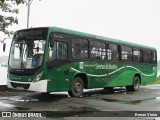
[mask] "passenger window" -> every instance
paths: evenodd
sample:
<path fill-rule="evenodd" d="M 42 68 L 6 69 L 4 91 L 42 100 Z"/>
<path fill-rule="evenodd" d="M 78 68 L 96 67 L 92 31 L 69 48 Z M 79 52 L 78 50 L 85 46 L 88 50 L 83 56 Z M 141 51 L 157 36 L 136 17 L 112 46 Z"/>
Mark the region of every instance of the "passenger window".
<path fill-rule="evenodd" d="M 106 52 L 105 43 L 103 43 L 95 41 L 91 41 L 91 46 L 90 44 L 91 51 L 90 49 L 91 54 L 90 52 L 91 56 L 91 59 L 100 60 L 104 60 L 106 57 Z"/>
<path fill-rule="evenodd" d="M 75 59 L 88 59 L 88 40 L 77 38 L 73 38 L 72 41 L 72 57 Z"/>
<path fill-rule="evenodd" d="M 132 48 L 124 46 L 122 46 L 121 49 L 121 60 L 123 61 L 132 62 Z"/>
<path fill-rule="evenodd" d="M 146 50 L 143 50 L 143 63 L 151 63 L 151 52 Z"/>
<path fill-rule="evenodd" d="M 135 49 L 134 47 L 133 52 L 133 62 L 141 62 L 141 55 L 142 57 L 141 52 L 139 49 Z"/>
<path fill-rule="evenodd" d="M 115 61 L 119 61 L 119 56 L 120 58 L 118 50 L 118 46 L 114 44 L 109 44 L 107 51 L 107 60 L 112 61 L 110 60 Z"/>

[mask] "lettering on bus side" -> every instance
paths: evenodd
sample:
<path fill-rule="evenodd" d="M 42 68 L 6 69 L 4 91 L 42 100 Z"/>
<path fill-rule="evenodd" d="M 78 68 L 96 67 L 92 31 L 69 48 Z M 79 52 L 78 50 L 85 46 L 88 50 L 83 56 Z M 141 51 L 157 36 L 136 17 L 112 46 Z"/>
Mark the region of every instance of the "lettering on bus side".
<path fill-rule="evenodd" d="M 117 69 L 118 68 L 114 63 L 113 65 L 109 64 L 104 65 L 100 64 L 96 64 L 98 63 L 94 64 L 96 70 L 97 69 Z"/>
<path fill-rule="evenodd" d="M 88 65 L 83 63 L 83 64 L 79 67 L 83 69 L 82 66 L 84 67 L 97 69 L 98 70 L 103 69 L 101 70 L 106 69 L 118 69 L 118 66 L 114 64 L 113 65 L 111 64 L 101 64 L 95 63 L 91 65 Z"/>

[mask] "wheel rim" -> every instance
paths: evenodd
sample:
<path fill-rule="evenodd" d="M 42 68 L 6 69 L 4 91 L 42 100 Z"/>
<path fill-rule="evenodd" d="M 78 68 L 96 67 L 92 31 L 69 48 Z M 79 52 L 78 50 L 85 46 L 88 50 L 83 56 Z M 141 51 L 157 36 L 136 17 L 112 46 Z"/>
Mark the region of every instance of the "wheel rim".
<path fill-rule="evenodd" d="M 75 82 L 74 85 L 74 90 L 77 94 L 78 93 L 82 90 L 82 86 L 81 83 L 77 82 Z"/>
<path fill-rule="evenodd" d="M 135 84 L 134 85 L 135 89 L 139 89 L 139 79 L 137 77 L 135 80 Z"/>

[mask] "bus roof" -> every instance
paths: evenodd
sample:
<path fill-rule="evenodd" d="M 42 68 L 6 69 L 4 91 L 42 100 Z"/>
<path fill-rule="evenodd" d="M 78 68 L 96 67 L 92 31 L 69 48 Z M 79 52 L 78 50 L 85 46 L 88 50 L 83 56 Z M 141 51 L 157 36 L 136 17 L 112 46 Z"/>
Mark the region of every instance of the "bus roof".
<path fill-rule="evenodd" d="M 58 27 L 48 27 L 51 31 L 69 34 L 82 37 L 86 37 L 92 39 L 103 40 L 107 42 L 111 42 L 116 44 L 120 44 L 137 48 L 145 49 L 156 50 L 156 48 L 148 46 L 142 45 L 143 44 L 138 44 L 126 41 L 115 39 L 107 37 L 97 35 L 86 33 L 73 30 L 66 29 Z"/>

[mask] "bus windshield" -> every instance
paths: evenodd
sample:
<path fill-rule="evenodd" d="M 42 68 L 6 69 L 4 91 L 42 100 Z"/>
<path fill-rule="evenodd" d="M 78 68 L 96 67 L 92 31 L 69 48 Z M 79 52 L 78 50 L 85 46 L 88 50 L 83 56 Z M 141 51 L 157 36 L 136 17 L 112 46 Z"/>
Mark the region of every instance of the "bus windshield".
<path fill-rule="evenodd" d="M 13 39 L 11 47 L 9 62 L 9 66 L 13 69 L 34 69 L 42 65 L 43 61 L 45 48 L 46 38 L 47 34 L 45 29 L 26 29 L 28 30 L 24 30 L 16 32 L 13 38 Z"/>

